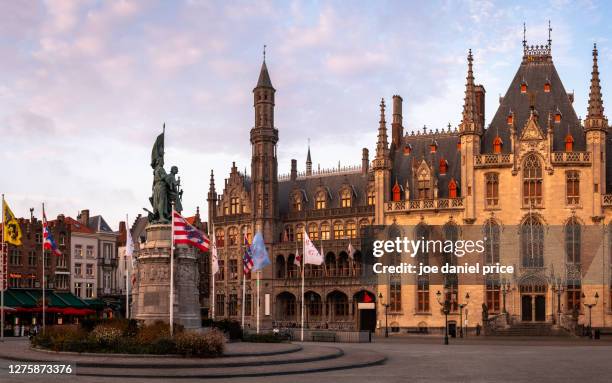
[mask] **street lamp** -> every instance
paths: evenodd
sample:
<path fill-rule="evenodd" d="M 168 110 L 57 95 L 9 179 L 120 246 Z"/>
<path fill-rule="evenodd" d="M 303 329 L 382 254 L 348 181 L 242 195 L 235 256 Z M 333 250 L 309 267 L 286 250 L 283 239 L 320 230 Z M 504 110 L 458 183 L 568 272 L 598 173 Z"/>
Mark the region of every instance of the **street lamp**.
<path fill-rule="evenodd" d="M 592 316 L 592 307 L 596 306 L 599 296 L 597 292 L 596 292 L 594 296 L 595 301 L 593 302 L 595 303 L 583 303 L 589 310 L 589 320 L 588 333 L 590 338 L 593 338 L 592 329 L 592 320 L 591 322 Z M 586 298 L 584 293 L 582 293 L 582 296 L 583 302 Z"/>
<path fill-rule="evenodd" d="M 554 293 L 556 293 L 557 297 L 557 325 L 560 326 L 561 324 L 561 296 L 564 291 L 564 284 L 560 277 L 558 277 L 553 280 L 553 286 L 552 288 Z"/>
<path fill-rule="evenodd" d="M 441 300 L 441 292 L 438 290 L 436 294 L 437 302 L 441 305 L 443 309 L 443 313 L 445 314 L 445 329 L 444 344 L 447 345 L 449 344 L 448 333 L 448 315 L 450 311 L 450 302 L 448 298 L 448 289 L 446 286 L 444 289 L 444 301 Z"/>
<path fill-rule="evenodd" d="M 465 298 L 465 303 L 461 303 L 459 304 L 460 312 L 460 337 L 463 338 L 463 325 L 462 314 L 463 308 L 467 306 L 469 303 L 470 295 L 469 297 L 469 292 L 467 292 Z"/>
<path fill-rule="evenodd" d="M 383 296 L 382 293 L 378 293 L 380 294 L 378 295 L 380 304 L 385 308 L 385 336 L 387 339 L 389 335 L 388 330 L 388 311 L 389 303 L 383 303 L 382 298 L 383 300 Z"/>
<path fill-rule="evenodd" d="M 503 300 L 503 309 L 502 313 L 506 314 L 507 313 L 506 304 L 506 297 L 507 293 L 511 290 L 511 285 L 510 281 L 505 278 L 503 278 L 501 282 L 501 289 Z"/>

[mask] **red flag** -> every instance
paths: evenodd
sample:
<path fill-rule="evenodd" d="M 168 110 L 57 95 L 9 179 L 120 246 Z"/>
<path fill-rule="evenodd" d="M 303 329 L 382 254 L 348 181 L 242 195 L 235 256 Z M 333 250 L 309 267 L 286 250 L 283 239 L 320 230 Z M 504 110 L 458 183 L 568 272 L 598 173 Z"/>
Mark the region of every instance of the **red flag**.
<path fill-rule="evenodd" d="M 173 212 L 173 221 L 174 231 L 173 236 L 175 245 L 180 244 L 185 244 L 194 246 L 203 251 L 208 251 L 210 246 L 210 240 L 201 232 L 187 222 L 186 219 L 176 212 Z"/>

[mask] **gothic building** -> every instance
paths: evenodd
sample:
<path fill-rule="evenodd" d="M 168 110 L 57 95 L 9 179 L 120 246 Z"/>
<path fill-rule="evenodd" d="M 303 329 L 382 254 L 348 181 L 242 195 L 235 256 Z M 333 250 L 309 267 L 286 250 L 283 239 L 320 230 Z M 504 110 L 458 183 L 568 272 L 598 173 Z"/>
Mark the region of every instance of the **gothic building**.
<path fill-rule="evenodd" d="M 612 319 L 610 223 L 612 219 L 612 144 L 607 137 L 610 128 L 604 114 L 597 60 L 597 47 L 593 49 L 593 66 L 586 120 L 580 120 L 574 109 L 574 95 L 566 91 L 554 65 L 550 39 L 546 45 L 530 46 L 523 40 L 523 56 L 517 71 L 489 125 L 485 126 L 485 87 L 476 83 L 472 55 L 469 51 L 463 114 L 458 128 L 447 127 L 407 133 L 402 122 L 402 97 L 392 96 L 391 127 L 388 135 L 385 101 L 381 101 L 376 153 L 371 165 L 365 148 L 361 167 L 314 172 L 309 150 L 305 172 L 297 172 L 297 161 L 292 159 L 290 175 L 278 176 L 277 168 L 278 131 L 273 124 L 275 92 L 264 60 L 254 94 L 255 122 L 250 134 L 252 157 L 250 177 L 238 171 L 234 163 L 219 195 L 212 174 L 209 195 L 209 220 L 219 249 L 220 271 L 215 280 L 215 317 L 240 319 L 242 304 L 241 294 L 243 238 L 261 230 L 269 249 L 272 266 L 264 269 L 261 284 L 261 326 L 294 326 L 299 323 L 301 291 L 299 270 L 294 262 L 304 229 L 326 256 L 324 266 L 306 266 L 305 312 L 309 328 L 358 329 L 384 325 L 386 305 L 389 324 L 394 331 L 445 327 L 440 302 L 450 301 L 449 326 L 457 327 L 463 317 L 470 328 L 483 323 L 483 304 L 487 309 L 486 322 L 496 322 L 501 315 L 507 323 L 533 322 L 569 326 L 570 318 L 599 327 L 611 327 Z M 425 276 L 387 275 L 372 283 L 364 283 L 360 235 L 369 225 L 381 225 L 389 237 L 464 239 L 484 239 L 485 251 L 464 256 L 431 252 L 420 253 L 418 262 L 434 265 L 450 264 L 514 265 L 514 273 L 481 275 L 450 274 Z M 244 301 L 247 323 L 253 323 L 255 283 L 247 279 L 247 295 Z M 408 257 L 400 256 L 384 262 L 415 262 Z M 356 250 L 352 257 L 347 249 L 350 243 Z"/>

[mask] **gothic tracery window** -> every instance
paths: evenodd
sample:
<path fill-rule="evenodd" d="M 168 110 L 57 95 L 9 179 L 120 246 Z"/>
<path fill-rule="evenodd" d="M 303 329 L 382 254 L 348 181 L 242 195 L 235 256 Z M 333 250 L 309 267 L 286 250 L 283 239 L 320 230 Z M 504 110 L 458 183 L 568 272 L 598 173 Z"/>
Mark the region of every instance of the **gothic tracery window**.
<path fill-rule="evenodd" d="M 494 264 L 500 261 L 500 227 L 493 219 L 488 219 L 483 227 L 484 247 L 484 256 L 485 264 Z"/>
<path fill-rule="evenodd" d="M 569 205 L 576 205 L 580 203 L 580 173 L 577 171 L 566 171 L 566 203 Z"/>
<path fill-rule="evenodd" d="M 523 223 L 521 226 L 520 236 L 521 244 L 521 255 L 523 267 L 543 267 L 544 265 L 543 255 L 544 251 L 544 230 L 542 224 L 538 218 L 532 215 L 530 215 Z"/>
<path fill-rule="evenodd" d="M 565 243 L 566 255 L 567 263 L 574 264 L 579 264 L 581 256 L 581 228 L 580 224 L 576 218 L 572 217 L 566 224 L 564 228 L 565 234 Z"/>
<path fill-rule="evenodd" d="M 531 154 L 525 159 L 523 167 L 523 206 L 542 206 L 542 185 L 543 181 L 542 176 L 542 166 L 540 161 L 535 154 Z"/>
<path fill-rule="evenodd" d="M 499 178 L 498 173 L 488 173 L 485 175 L 486 183 L 486 196 L 485 194 L 486 207 L 490 208 L 494 208 L 499 206 Z"/>
<path fill-rule="evenodd" d="M 341 192 L 341 207 L 345 208 L 346 207 L 351 207 L 352 203 L 351 192 L 349 189 L 346 189 Z"/>

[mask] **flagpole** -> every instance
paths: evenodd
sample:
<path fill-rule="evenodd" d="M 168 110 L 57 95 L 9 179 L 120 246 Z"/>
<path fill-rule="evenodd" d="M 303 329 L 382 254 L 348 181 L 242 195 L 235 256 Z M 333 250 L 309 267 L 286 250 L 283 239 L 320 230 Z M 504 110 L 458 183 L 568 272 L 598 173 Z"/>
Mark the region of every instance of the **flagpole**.
<path fill-rule="evenodd" d="M 125 314 L 127 319 L 131 318 L 130 317 L 130 311 L 129 288 L 130 281 L 129 270 L 129 264 L 127 258 L 128 246 L 129 246 L 127 242 L 126 243 L 126 244 L 124 256 L 124 262 L 126 269 L 126 312 Z M 129 221 L 128 214 L 126 214 L 126 230 L 130 230 L 129 227 Z M 126 234 L 126 240 L 129 238 Z M 132 237 L 130 236 L 129 236 L 130 239 Z"/>
<path fill-rule="evenodd" d="M 305 249 L 305 239 L 304 235 L 306 235 L 306 230 L 304 227 L 304 231 L 302 239 L 303 245 L 302 259 L 301 266 L 302 281 L 301 282 L 301 293 L 302 297 L 301 302 L 301 340 L 303 343 L 304 339 L 304 284 L 305 286 L 304 280 L 305 272 L 304 274 L 305 264 L 305 260 L 306 256 Z"/>
<path fill-rule="evenodd" d="M 5 316 L 4 293 L 5 283 L 7 275 L 5 268 L 5 211 L 5 207 L 4 194 L 2 194 L 2 235 L 1 250 L 0 263 L 1 261 L 2 281 L 1 279 L 2 286 L 0 286 L 0 306 L 1 310 L 0 317 L 0 341 L 4 343 L 4 324 Z"/>
<path fill-rule="evenodd" d="M 45 230 L 44 226 L 45 224 L 45 220 L 44 201 L 42 204 L 42 213 L 43 211 L 42 224 L 42 323 L 43 334 L 44 332 L 45 334 L 46 326 L 45 293 L 45 250 L 44 246 L 45 242 L 44 233 L 45 235 Z"/>
<path fill-rule="evenodd" d="M 216 299 L 215 292 L 215 274 L 213 265 L 214 259 L 213 261 L 213 256 L 214 252 L 217 252 L 216 245 L 216 237 L 214 227 L 214 222 L 212 225 L 212 242 L 213 246 L 210 253 L 210 268 L 212 275 L 212 297 L 211 302 L 212 300 L 211 309 L 211 317 L 214 322 L 215 318 L 215 297 Z"/>
<path fill-rule="evenodd" d="M 173 328 L 174 314 L 173 310 L 174 278 L 174 216 L 174 203 L 172 203 L 171 226 L 171 233 L 170 256 L 170 275 L 169 312 L 169 316 L 170 336 L 173 337 Z"/>
<path fill-rule="evenodd" d="M 242 297 L 241 317 L 241 321 L 243 332 L 245 328 L 245 307 L 246 287 L 246 274 L 244 271 L 244 266 L 243 269 L 243 275 L 242 282 L 243 286 Z"/>
<path fill-rule="evenodd" d="M 257 307 L 257 321 L 256 330 L 257 334 L 259 334 L 260 324 L 260 270 L 257 270 L 257 302 L 258 300 Z"/>

